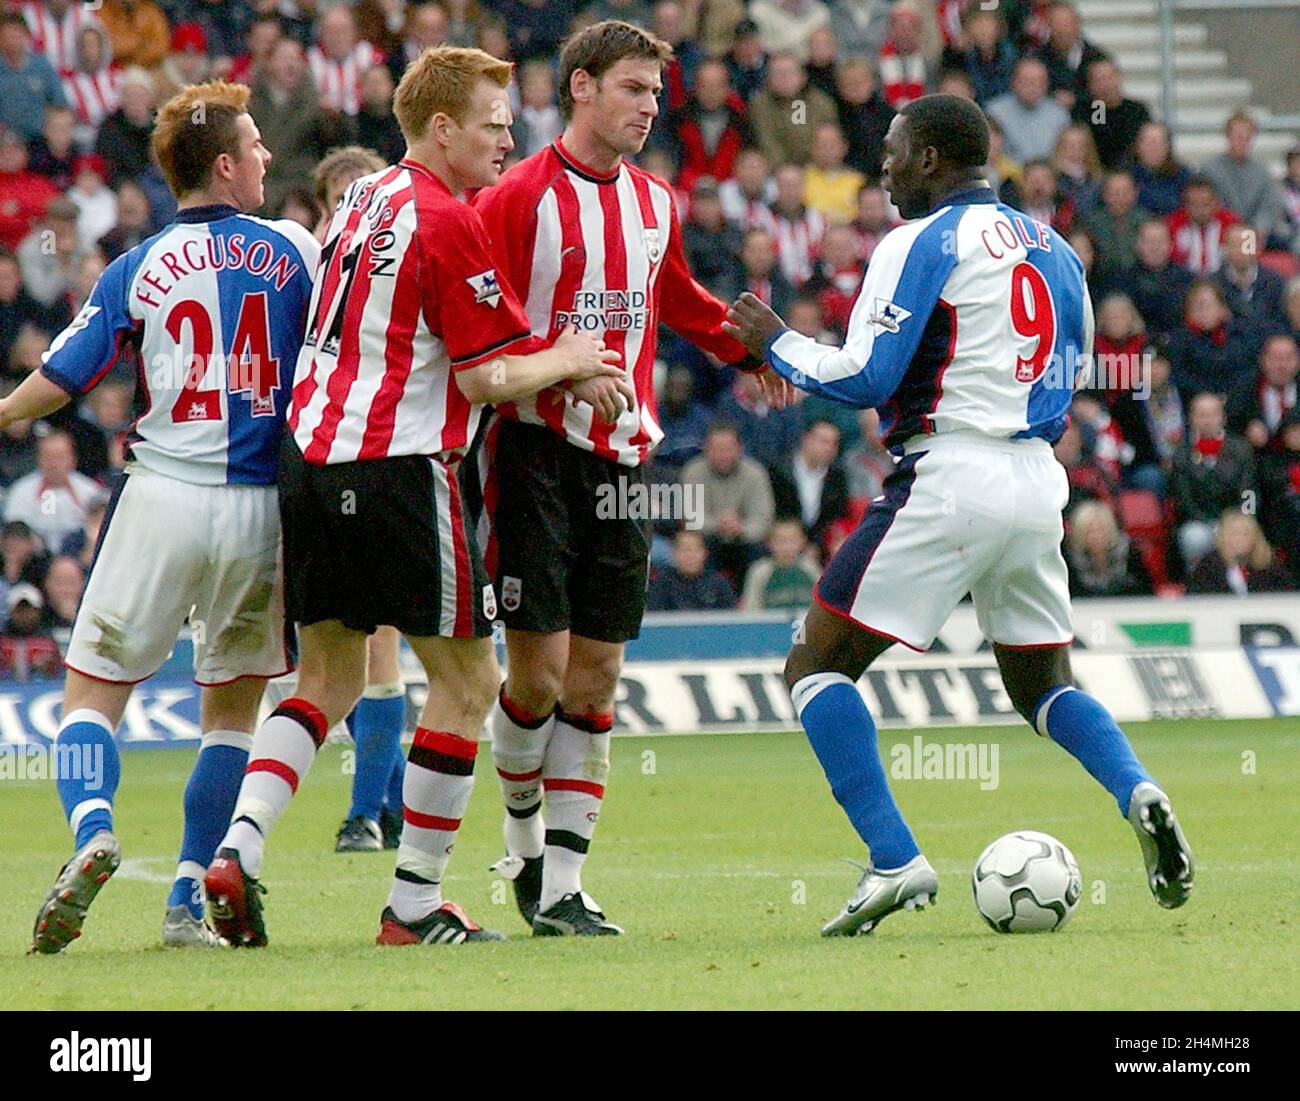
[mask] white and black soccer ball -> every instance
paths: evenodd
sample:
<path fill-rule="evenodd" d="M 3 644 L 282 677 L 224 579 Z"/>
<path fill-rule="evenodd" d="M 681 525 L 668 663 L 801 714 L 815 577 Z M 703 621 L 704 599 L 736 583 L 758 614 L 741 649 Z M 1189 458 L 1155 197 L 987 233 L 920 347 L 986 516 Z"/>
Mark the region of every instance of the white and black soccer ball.
<path fill-rule="evenodd" d="M 973 870 L 972 885 L 977 908 L 989 926 L 999 933 L 1022 933 L 1054 931 L 1064 926 L 1076 909 L 1081 893 L 1081 876 L 1075 857 L 1062 842 L 1043 832 L 1021 830 L 1004 835 L 990 844 L 979 857 Z"/>

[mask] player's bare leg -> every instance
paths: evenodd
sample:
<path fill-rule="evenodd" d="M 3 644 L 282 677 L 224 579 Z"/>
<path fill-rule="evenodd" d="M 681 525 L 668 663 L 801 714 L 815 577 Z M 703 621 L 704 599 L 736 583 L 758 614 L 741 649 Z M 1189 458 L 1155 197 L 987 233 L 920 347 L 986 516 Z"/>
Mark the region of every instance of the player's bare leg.
<path fill-rule="evenodd" d="M 1073 686 L 1068 645 L 1022 649 L 994 643 L 994 649 L 1005 686 L 1015 708 L 1042 736 L 1050 738 L 1069 752 L 1113 797 L 1138 837 L 1152 894 L 1163 908 L 1177 908 L 1187 901 L 1194 881 L 1194 860 L 1168 796 L 1142 767 L 1119 726 L 1100 701 Z"/>
<path fill-rule="evenodd" d="M 506 809 L 503 830 L 507 856 L 491 868 L 512 883 L 517 905 L 526 923 L 531 927 L 541 899 L 545 829 L 542 811 L 543 761 L 557 720 L 555 714 L 569 662 L 570 632 L 540 632 L 506 629 L 507 676 L 490 713 L 493 760 Z"/>
<path fill-rule="evenodd" d="M 349 713 L 365 686 L 366 633 L 345 628 L 337 619 L 301 627 L 299 677 L 295 695 L 283 701 L 257 729 L 231 823 L 204 878 L 210 913 L 216 931 L 234 946 L 261 947 L 267 942 L 258 895 L 264 891 L 258 881 L 266 839 L 308 771 L 329 729 Z"/>
<path fill-rule="evenodd" d="M 368 638 L 366 687 L 361 699 L 346 720 L 357 750 L 350 808 L 337 834 L 336 852 L 378 851 L 384 848 L 396 848 L 401 830 L 401 786 L 405 761 L 400 744 L 405 712 L 405 691 L 400 668 L 400 633 L 393 627 L 381 626 Z"/>
<path fill-rule="evenodd" d="M 545 849 L 540 904 L 532 926 L 536 935 L 619 935 L 623 930 L 607 920 L 597 904 L 582 888 L 581 874 L 596 824 L 608 776 L 614 700 L 625 646 L 571 634 L 569 657 L 554 726 L 542 763 L 542 781 L 546 803 Z"/>
<path fill-rule="evenodd" d="M 404 825 L 388 904 L 383 911 L 377 943 L 382 945 L 445 944 L 504 939 L 501 934 L 483 929 L 470 919 L 459 906 L 442 898 L 441 883 L 472 789 L 479 734 L 500 683 L 500 672 L 491 638 L 449 638 L 408 636 L 408 641 L 424 667 L 430 689 L 409 754 L 404 781 Z"/>
<path fill-rule="evenodd" d="M 832 787 L 832 792 L 869 849 L 871 861 L 843 910 L 822 928 L 823 935 L 851 935 L 871 932 L 885 916 L 900 909 L 922 909 L 937 898 L 937 878 L 918 847 L 891 795 L 877 749 L 875 724 L 855 684 L 873 661 L 894 642 L 814 603 L 805 619 L 799 640 L 792 648 L 785 667 L 785 678 L 798 716 Z"/>

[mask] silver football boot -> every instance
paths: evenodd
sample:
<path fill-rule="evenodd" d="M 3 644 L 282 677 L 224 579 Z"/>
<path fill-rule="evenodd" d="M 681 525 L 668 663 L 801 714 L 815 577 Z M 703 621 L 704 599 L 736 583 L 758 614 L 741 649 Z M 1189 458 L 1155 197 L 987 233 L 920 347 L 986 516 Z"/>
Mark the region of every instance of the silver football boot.
<path fill-rule="evenodd" d="M 180 905 L 168 907 L 162 929 L 162 938 L 164 947 L 223 947 L 227 944 L 204 920 L 194 917 L 185 903 Z"/>
<path fill-rule="evenodd" d="M 936 874 L 923 855 L 919 855 L 901 868 L 881 872 L 867 865 L 855 891 L 840 913 L 821 928 L 822 936 L 848 936 L 870 933 L 887 916 L 899 910 L 919 910 L 936 903 L 938 886 Z"/>

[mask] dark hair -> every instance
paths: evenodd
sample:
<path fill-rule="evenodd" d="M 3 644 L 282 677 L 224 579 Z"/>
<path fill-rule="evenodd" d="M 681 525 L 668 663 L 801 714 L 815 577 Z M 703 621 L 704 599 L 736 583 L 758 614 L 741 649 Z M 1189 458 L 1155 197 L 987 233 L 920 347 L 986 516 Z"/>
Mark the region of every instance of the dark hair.
<path fill-rule="evenodd" d="M 986 163 L 989 155 L 989 128 L 983 112 L 977 104 L 958 96 L 943 94 L 923 96 L 906 104 L 899 113 L 907 117 L 912 151 L 932 146 L 937 150 L 944 166 L 957 169 L 979 169 Z"/>
<path fill-rule="evenodd" d="M 806 436 L 811 433 L 814 429 L 821 425 L 826 425 L 834 429 L 838 437 L 843 435 L 840 429 L 835 422 L 824 416 L 817 416 L 807 421 L 803 428 L 801 435 Z"/>
<path fill-rule="evenodd" d="M 734 435 L 739 440 L 740 434 L 738 427 L 733 421 L 723 418 L 719 418 L 711 422 L 707 429 L 706 436 L 711 437 L 720 434 L 729 434 Z"/>
<path fill-rule="evenodd" d="M 558 105 L 563 118 L 571 118 L 573 107 L 571 76 L 580 69 L 598 80 L 616 63 L 627 58 L 654 60 L 664 67 L 672 56 L 672 47 L 648 31 L 621 20 L 605 20 L 596 23 L 569 37 L 562 46 L 559 58 L 558 85 Z"/>
<path fill-rule="evenodd" d="M 1190 177 L 1184 185 L 1183 190 L 1184 196 L 1188 190 L 1195 188 L 1206 188 L 1212 191 L 1218 199 L 1219 195 L 1218 188 L 1210 177 L 1202 174 L 1195 174 Z"/>

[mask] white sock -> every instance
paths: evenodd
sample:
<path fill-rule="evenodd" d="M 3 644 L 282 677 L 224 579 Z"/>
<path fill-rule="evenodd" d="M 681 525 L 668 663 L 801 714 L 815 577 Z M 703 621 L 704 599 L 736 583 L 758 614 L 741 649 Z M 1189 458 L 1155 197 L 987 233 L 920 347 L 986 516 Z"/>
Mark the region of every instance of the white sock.
<path fill-rule="evenodd" d="M 256 731 L 230 827 L 218 848 L 234 848 L 238 853 L 245 873 L 255 878 L 259 876 L 266 837 L 283 813 L 312 764 L 318 747 L 328 734 L 328 724 L 322 712 L 305 699 L 293 697 L 282 702 Z"/>
<path fill-rule="evenodd" d="M 543 856 L 544 820 L 541 811 L 542 788 L 541 783 L 543 758 L 555 723 L 555 710 L 540 719 L 529 715 L 506 697 L 503 686 L 490 716 L 493 758 L 507 812 L 503 830 L 508 855 L 531 858 Z"/>
<path fill-rule="evenodd" d="M 442 904 L 441 882 L 473 788 L 473 770 L 478 743 L 454 734 L 418 727 L 408 756 L 403 785 L 404 821 L 394 878 L 388 903 L 400 921 L 413 922 L 425 917 Z"/>
<path fill-rule="evenodd" d="M 543 765 L 543 782 L 546 800 L 545 856 L 540 909 L 546 910 L 565 895 L 581 890 L 581 873 L 602 801 L 609 768 L 610 731 L 613 720 L 612 713 L 574 717 L 560 710 L 546 752 Z"/>

